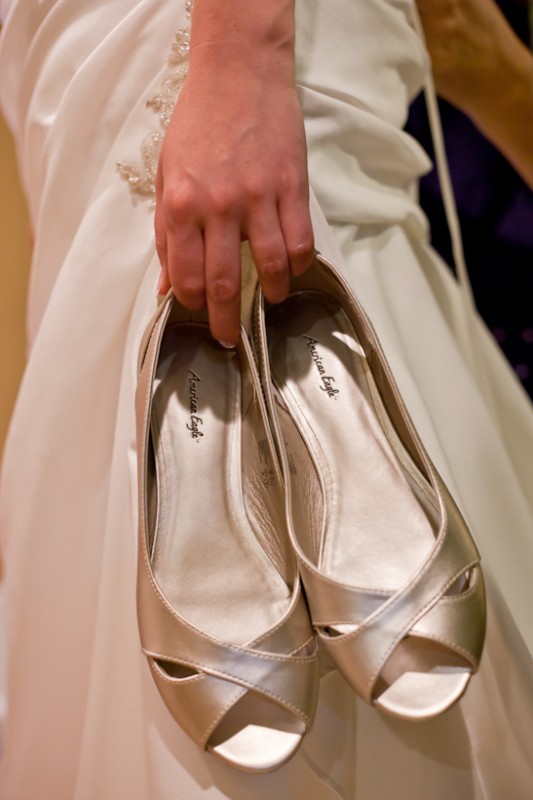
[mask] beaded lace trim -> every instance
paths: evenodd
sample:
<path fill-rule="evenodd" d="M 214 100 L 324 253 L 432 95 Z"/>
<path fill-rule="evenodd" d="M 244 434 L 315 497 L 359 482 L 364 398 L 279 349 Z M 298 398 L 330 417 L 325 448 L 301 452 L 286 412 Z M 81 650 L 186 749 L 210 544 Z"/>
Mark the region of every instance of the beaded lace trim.
<path fill-rule="evenodd" d="M 168 65 L 176 68 L 166 74 L 161 82 L 159 92 L 147 100 L 146 106 L 159 115 L 159 129 L 151 131 L 143 140 L 141 146 L 141 161 L 136 163 L 117 163 L 117 170 L 119 174 L 128 184 L 132 194 L 149 199 L 155 200 L 155 185 L 159 155 L 165 131 L 168 124 L 178 96 L 185 80 L 188 70 L 188 62 L 190 46 L 190 26 L 177 31 L 175 37 L 168 60 Z M 186 0 L 185 6 L 186 16 L 190 20 L 192 14 L 193 0 Z"/>

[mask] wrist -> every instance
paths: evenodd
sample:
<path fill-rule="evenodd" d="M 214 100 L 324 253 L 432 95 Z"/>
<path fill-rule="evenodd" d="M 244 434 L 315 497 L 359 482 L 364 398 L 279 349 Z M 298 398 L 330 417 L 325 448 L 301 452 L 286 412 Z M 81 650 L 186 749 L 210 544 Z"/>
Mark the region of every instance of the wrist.
<path fill-rule="evenodd" d="M 236 68 L 248 71 L 273 70 L 283 73 L 294 71 L 294 0 L 270 0 L 266 3 L 244 3 L 239 0 L 196 0 L 192 18 L 190 58 L 191 67 L 227 71 Z"/>

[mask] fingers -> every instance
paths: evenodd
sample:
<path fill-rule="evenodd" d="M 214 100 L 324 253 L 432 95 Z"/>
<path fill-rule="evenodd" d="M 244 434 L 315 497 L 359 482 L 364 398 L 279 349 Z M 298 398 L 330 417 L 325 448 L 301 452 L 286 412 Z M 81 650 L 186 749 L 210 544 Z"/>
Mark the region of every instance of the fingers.
<path fill-rule="evenodd" d="M 171 286 L 178 301 L 186 308 L 197 311 L 207 306 L 212 337 L 231 348 L 237 343 L 240 333 L 240 251 L 241 235 L 238 220 L 229 213 L 218 211 L 203 215 L 192 198 L 183 191 L 171 191 L 167 189 L 160 192 L 159 201 L 156 205 L 156 244 L 162 267 L 161 284 Z"/>
<path fill-rule="evenodd" d="M 241 236 L 238 221 L 234 219 L 213 218 L 205 229 L 205 275 L 207 304 L 210 329 L 214 338 L 227 347 L 233 347 L 238 341 L 240 334 L 240 305 L 241 283 L 240 248 Z"/>
<path fill-rule="evenodd" d="M 287 295 L 291 275 L 296 276 L 302 275 L 312 262 L 314 254 L 314 240 L 309 208 L 309 200 L 307 183 L 303 186 L 286 186 L 277 206 L 265 204 L 253 208 L 247 231 L 260 283 L 267 300 L 272 303 L 281 302 Z"/>
<path fill-rule="evenodd" d="M 201 230 L 196 225 L 179 226 L 174 223 L 173 229 L 168 236 L 168 253 L 170 284 L 178 301 L 186 308 L 196 311 L 206 307 L 206 287 L 204 270 L 205 250 L 204 242 Z"/>
<path fill-rule="evenodd" d="M 204 245 L 202 233 L 190 212 L 189 199 L 182 193 L 164 188 L 161 181 L 157 189 L 155 218 L 156 246 L 162 269 L 159 287 L 159 293 L 172 288 L 177 299 L 183 306 L 192 310 L 199 310 L 205 306 Z"/>
<path fill-rule="evenodd" d="M 294 276 L 300 276 L 308 269 L 314 259 L 314 237 L 309 208 L 309 191 L 307 181 L 304 186 L 299 186 L 294 190 L 282 194 L 279 205 L 279 217 L 291 273 Z"/>
<path fill-rule="evenodd" d="M 170 281 L 168 273 L 167 245 L 166 228 L 159 202 L 156 206 L 154 222 L 155 234 L 155 243 L 157 252 L 161 266 L 161 271 L 158 283 L 158 293 L 161 295 L 167 293 L 170 287 Z"/>
<path fill-rule="evenodd" d="M 300 276 L 311 264 L 313 257 L 313 234 L 309 211 L 307 192 L 285 193 L 277 205 L 271 201 L 253 202 L 249 207 L 246 223 L 241 222 L 243 214 L 226 212 L 208 215 L 205 223 L 198 222 L 183 199 L 178 196 L 170 197 L 161 190 L 155 216 L 156 245 L 162 268 L 159 287 L 160 293 L 166 293 L 171 286 L 177 299 L 186 309 L 199 310 L 207 306 L 210 327 L 213 337 L 228 347 L 236 345 L 240 334 L 240 304 L 241 282 L 240 251 L 241 240 L 245 237 L 249 240 L 260 283 L 267 300 L 272 303 L 279 303 L 287 296 L 291 275 Z"/>
<path fill-rule="evenodd" d="M 265 204 L 261 208 L 256 208 L 251 216 L 247 228 L 247 233 L 260 284 L 268 301 L 272 303 L 280 302 L 287 296 L 290 277 L 288 256 L 284 238 L 280 225 L 278 210 L 273 204 Z"/>

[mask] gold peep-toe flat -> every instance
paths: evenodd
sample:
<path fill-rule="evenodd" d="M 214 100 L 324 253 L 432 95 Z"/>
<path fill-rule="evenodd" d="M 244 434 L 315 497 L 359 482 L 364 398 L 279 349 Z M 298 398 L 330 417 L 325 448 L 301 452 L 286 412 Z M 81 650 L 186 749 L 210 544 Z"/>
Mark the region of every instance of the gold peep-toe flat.
<path fill-rule="evenodd" d="M 288 524 L 315 628 L 333 663 L 362 698 L 394 715 L 417 720 L 439 714 L 460 698 L 479 662 L 485 633 L 485 597 L 478 552 L 463 519 L 430 460 L 409 417 L 373 328 L 353 292 L 334 266 L 317 254 L 313 265 L 303 276 L 292 279 L 288 299 L 270 307 L 258 290 L 254 314 L 254 342 L 261 368 L 264 388 L 284 472 Z"/>
<path fill-rule="evenodd" d="M 294 754 L 313 721 L 318 691 L 317 644 L 299 582 L 296 562 L 286 530 L 280 475 L 253 356 L 245 333 L 235 351 L 222 348 L 210 335 L 205 313 L 186 312 L 169 294 L 148 327 L 140 351 L 136 405 L 138 445 L 139 508 L 138 617 L 142 647 L 163 700 L 176 721 L 197 744 L 238 769 L 261 773 L 277 768 Z"/>

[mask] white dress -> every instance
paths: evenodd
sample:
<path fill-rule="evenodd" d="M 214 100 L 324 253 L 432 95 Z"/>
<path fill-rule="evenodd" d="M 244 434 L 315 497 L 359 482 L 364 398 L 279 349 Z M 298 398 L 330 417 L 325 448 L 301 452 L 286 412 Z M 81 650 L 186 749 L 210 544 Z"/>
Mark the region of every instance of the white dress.
<path fill-rule="evenodd" d="M 424 50 L 412 26 L 410 0 L 300 0 L 298 4 L 298 77 L 308 136 L 311 182 L 344 258 L 346 273 L 372 319 L 424 442 L 467 517 L 481 551 L 489 589 L 489 630 L 482 666 L 461 703 L 438 719 L 416 724 L 385 717 L 361 703 L 335 673 L 324 680 L 316 724 L 298 756 L 270 776 L 250 776 L 231 770 L 197 749 L 178 728 L 163 705 L 140 650 L 135 613 L 136 526 L 134 413 L 135 359 L 141 333 L 156 304 L 157 263 L 151 202 L 130 191 L 123 175 L 146 180 L 140 144 L 151 131 L 160 131 L 157 117 L 145 102 L 156 95 L 161 98 L 184 62 L 177 47 L 173 66 L 166 63 L 176 31 L 189 25 L 185 7 L 162 0 L 11 0 L 0 48 L 3 110 L 17 138 L 22 176 L 36 238 L 29 299 L 29 358 L 6 449 L 2 476 L 1 523 L 7 613 L 8 713 L 0 778 L 2 800 L 248 800 L 289 799 L 402 800 L 527 800 L 533 787 L 533 605 L 532 413 L 530 404 L 480 323 L 472 316 L 465 328 L 460 288 L 427 243 L 426 222 L 414 199 L 417 177 L 428 167 L 424 153 L 401 129 L 410 99 L 421 86 L 426 62 Z"/>

